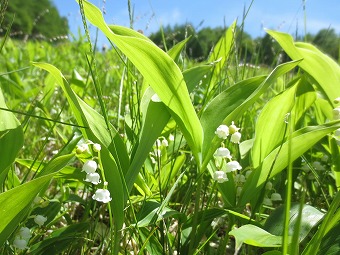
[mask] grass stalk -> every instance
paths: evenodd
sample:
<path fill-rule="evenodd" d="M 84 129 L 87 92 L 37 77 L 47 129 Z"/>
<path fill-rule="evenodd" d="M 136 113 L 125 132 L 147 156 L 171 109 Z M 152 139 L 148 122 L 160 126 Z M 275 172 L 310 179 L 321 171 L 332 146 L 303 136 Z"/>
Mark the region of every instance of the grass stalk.
<path fill-rule="evenodd" d="M 284 225 L 283 237 L 282 254 L 284 255 L 289 254 L 290 243 L 289 234 L 289 230 L 290 212 L 292 195 L 293 181 L 293 172 L 292 151 L 292 140 L 293 126 L 295 122 L 293 122 L 293 117 L 295 117 L 290 115 L 292 114 L 287 114 L 287 118 L 286 121 L 288 128 L 288 150 L 287 154 L 288 158 L 288 163 L 286 183 L 285 209 L 284 216 L 284 222 L 283 227 Z"/>

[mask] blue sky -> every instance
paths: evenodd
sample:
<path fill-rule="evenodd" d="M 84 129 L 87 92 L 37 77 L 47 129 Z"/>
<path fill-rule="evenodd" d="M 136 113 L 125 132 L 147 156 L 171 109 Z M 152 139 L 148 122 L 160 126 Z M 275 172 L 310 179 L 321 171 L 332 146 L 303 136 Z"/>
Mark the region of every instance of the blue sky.
<path fill-rule="evenodd" d="M 190 22 L 197 29 L 205 27 L 229 26 L 235 19 L 242 20 L 243 13 L 245 8 L 249 7 L 251 0 L 198 0 L 194 1 L 184 0 L 130 0 L 134 11 L 134 29 L 141 29 L 147 35 L 158 30 L 161 25 L 166 25 L 183 24 Z M 340 0 L 305 0 L 306 11 L 304 12 L 302 0 L 254 0 L 247 17 L 245 21 L 245 31 L 254 38 L 265 35 L 263 28 L 269 28 L 293 34 L 295 34 L 297 30 L 300 35 L 304 35 L 304 17 L 306 13 L 307 32 L 314 34 L 323 28 L 333 28 L 340 34 Z M 129 26 L 128 0 L 89 0 L 102 9 L 104 7 L 106 11 L 105 18 L 108 23 Z M 71 31 L 74 34 L 78 34 L 78 27 L 82 28 L 82 23 L 78 5 L 75 0 L 53 0 L 61 15 L 68 18 Z M 101 44 L 106 43 L 102 37 L 99 43 Z"/>

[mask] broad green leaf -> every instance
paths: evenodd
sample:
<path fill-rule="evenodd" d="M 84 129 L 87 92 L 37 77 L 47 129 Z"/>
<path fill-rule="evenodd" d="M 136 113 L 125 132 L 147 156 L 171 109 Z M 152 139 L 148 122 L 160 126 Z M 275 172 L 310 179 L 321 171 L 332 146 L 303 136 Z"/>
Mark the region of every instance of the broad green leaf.
<path fill-rule="evenodd" d="M 19 151 L 23 145 L 23 131 L 21 126 L 19 122 L 13 113 L 5 110 L 6 109 L 8 109 L 5 103 L 4 97 L 0 87 L 0 107 L 4 109 L 4 110 L 0 109 L 0 176 L 6 176 L 8 171 L 4 172 L 14 161 Z"/>
<path fill-rule="evenodd" d="M 67 154 L 69 155 L 65 155 L 54 158 L 50 161 L 47 164 L 37 175 L 37 177 L 38 177 L 52 173 L 54 173 L 58 171 L 67 166 L 69 162 L 73 159 L 74 159 L 75 155 L 73 154 Z"/>
<path fill-rule="evenodd" d="M 309 205 L 303 205 L 301 219 L 301 228 L 299 234 L 299 239 L 300 243 L 304 238 L 306 238 L 309 233 L 311 229 L 318 225 L 321 219 L 323 218 L 324 214 L 315 208 Z M 284 227 L 283 225 L 284 219 L 284 206 L 280 206 L 273 211 L 267 219 L 263 227 L 267 231 L 275 235 L 282 235 Z M 289 231 L 289 235 L 292 236 L 295 230 L 295 226 L 297 223 L 300 204 L 298 203 L 293 203 L 290 209 Z"/>
<path fill-rule="evenodd" d="M 137 149 L 133 156 L 131 164 L 126 174 L 126 181 L 129 191 L 131 190 L 136 179 L 138 175 L 140 169 L 144 163 L 146 158 L 149 154 L 153 145 L 156 140 L 160 135 L 163 129 L 170 119 L 170 115 L 167 109 L 163 103 L 159 102 L 154 102 L 150 100 L 154 93 L 152 88 L 148 88 L 145 93 L 142 99 L 141 107 L 143 114 L 143 124 L 138 145 Z"/>
<path fill-rule="evenodd" d="M 218 208 L 210 208 L 208 209 L 204 209 L 197 212 L 197 221 L 199 225 L 198 227 L 198 231 L 196 232 L 196 236 L 195 241 L 197 242 L 194 246 L 194 247 L 198 247 L 199 243 L 205 235 L 206 234 L 206 230 L 210 227 L 213 220 L 217 218 L 226 216 L 228 212 L 225 210 Z M 181 235 L 182 250 L 180 254 L 187 254 L 188 243 L 190 242 L 190 235 L 192 231 L 192 226 L 195 215 L 191 216 L 193 217 L 188 218 L 188 219 L 183 225 Z"/>
<path fill-rule="evenodd" d="M 72 244 L 75 245 L 78 241 L 81 242 L 83 238 L 82 236 L 85 232 L 91 225 L 87 222 L 81 222 L 83 223 L 70 224 L 72 225 L 55 230 L 45 239 L 32 245 L 30 248 L 30 255 L 38 255 L 51 254 L 49 255 L 57 254 L 61 254 L 65 250 L 69 248 Z"/>
<path fill-rule="evenodd" d="M 211 91 L 214 86 L 217 85 L 215 83 L 219 80 L 219 76 L 221 75 L 223 68 L 227 61 L 229 57 L 232 47 L 234 43 L 235 37 L 236 21 L 234 21 L 231 26 L 227 29 L 224 35 L 220 39 L 214 47 L 213 51 L 210 56 L 208 61 L 212 63 L 213 62 L 215 62 L 215 66 L 213 71 L 212 74 L 210 84 L 208 90 L 209 91 Z"/>
<path fill-rule="evenodd" d="M 189 69 L 186 69 L 183 73 L 184 78 L 186 82 L 189 93 L 191 93 L 204 77 L 204 76 L 209 74 L 213 68 L 213 65 L 199 65 L 201 66 L 196 66 Z"/>
<path fill-rule="evenodd" d="M 300 61 L 293 61 L 277 66 L 267 77 L 261 76 L 252 78 L 242 81 L 227 89 L 213 99 L 209 104 L 202 114 L 201 121 L 204 132 L 203 153 L 204 165 L 206 165 L 221 142 L 215 135 L 216 128 L 223 123 L 227 125 L 230 125 L 232 121 L 237 121 L 249 107 L 253 105 L 260 95 L 265 92 L 268 88 L 277 78 L 293 69 Z"/>
<path fill-rule="evenodd" d="M 340 66 L 336 62 L 316 48 L 316 47 L 308 43 L 298 42 L 294 43 L 293 39 L 291 35 L 271 30 L 267 30 L 267 33 L 271 35 L 281 46 L 291 59 L 295 60 L 300 59 L 304 60 L 298 65 L 307 72 L 311 76 L 316 80 L 320 88 L 326 95 L 330 104 L 335 108 L 334 99 L 340 96 Z"/>
<path fill-rule="evenodd" d="M 280 236 L 273 235 L 266 231 L 254 225 L 248 224 L 240 227 L 241 228 L 236 228 L 230 231 L 229 234 L 230 235 L 234 236 L 236 241 L 235 248 L 237 251 L 241 247 L 243 243 L 254 246 L 261 247 L 281 247 L 282 241 L 282 237 Z"/>
<path fill-rule="evenodd" d="M 189 37 L 185 39 L 173 46 L 167 53 L 175 62 L 176 63 L 178 63 L 180 56 L 181 53 L 184 47 L 189 40 L 191 38 Z"/>
<path fill-rule="evenodd" d="M 49 64 L 43 63 L 33 63 L 34 65 L 47 71 L 54 76 L 59 86 L 61 86 L 71 107 L 73 113 L 79 125 L 84 126 L 81 130 L 84 137 L 94 142 L 100 143 L 102 144 L 101 159 L 106 180 L 108 181 L 108 189 L 110 192 L 112 199 L 110 202 L 113 214 L 115 227 L 114 229 L 115 233 L 114 238 L 115 247 L 117 247 L 120 239 L 120 231 L 123 225 L 124 219 L 124 205 L 127 195 L 127 191 L 124 186 L 125 181 L 121 167 L 125 167 L 130 163 L 126 162 L 128 158 L 124 144 L 114 127 L 110 125 L 110 130 L 107 130 L 107 126 L 103 117 L 93 109 L 90 107 L 73 92 L 63 75 L 57 68 Z M 121 150 L 118 151 L 119 147 Z"/>
<path fill-rule="evenodd" d="M 285 121 L 286 121 L 286 117 L 291 111 L 294 105 L 295 99 L 296 90 L 299 83 L 299 79 L 298 81 L 294 82 L 294 85 L 272 99 L 265 105 L 260 114 L 257 120 L 255 128 L 255 138 L 254 143 L 252 149 L 252 163 L 254 168 L 257 168 L 266 156 L 275 148 L 280 144 L 286 135 L 285 130 L 287 125 Z"/>
<path fill-rule="evenodd" d="M 330 248 L 327 244 L 329 240 L 329 235 L 328 234 L 333 228 L 339 224 L 340 220 L 340 213 L 339 209 L 340 205 L 340 193 L 338 192 L 333 199 L 328 211 L 325 215 L 323 220 L 317 231 L 312 238 L 308 243 L 302 253 L 302 255 L 316 255 L 320 248 L 321 242 L 322 242 L 324 237 L 325 237 L 325 242 L 323 248 Z"/>
<path fill-rule="evenodd" d="M 170 217 L 174 217 L 183 216 L 181 213 L 166 206 L 162 208 L 162 204 L 156 201 L 152 200 L 150 200 L 145 203 L 142 207 L 141 211 L 136 215 L 138 222 L 133 224 L 132 226 L 135 227 L 145 227 L 155 223 L 163 219 Z"/>
<path fill-rule="evenodd" d="M 128 36 L 142 39 L 147 40 L 151 43 L 153 43 L 152 40 L 151 40 L 142 33 L 126 27 L 117 25 L 108 25 L 108 26 L 114 34 L 115 34 L 123 36 Z M 84 7 L 85 9 L 85 6 Z"/>
<path fill-rule="evenodd" d="M 195 156 L 198 163 L 200 162 L 200 155 L 202 140 L 202 129 L 194 109 L 191 103 L 189 95 L 182 73 L 171 57 L 156 46 L 147 39 L 128 36 L 123 36 L 113 33 L 105 22 L 101 12 L 97 7 L 84 0 L 83 3 L 85 15 L 88 20 L 102 31 L 108 39 L 114 43 L 129 59 L 133 63 L 170 111 L 172 116 L 176 121 L 184 135 Z"/>
<path fill-rule="evenodd" d="M 175 160 L 168 163 L 161 169 L 160 177 L 161 183 L 161 189 L 164 190 L 170 182 L 174 179 L 178 172 L 181 168 L 185 162 L 186 157 L 185 154 L 184 154 L 177 156 Z"/>
<path fill-rule="evenodd" d="M 7 191 L 0 194 L 0 202 L 1 206 L 0 213 L 1 222 L 0 227 L 0 245 L 1 247 L 8 238 L 18 226 L 22 220 L 26 217 L 31 207 L 31 204 L 37 195 L 53 177 L 54 174 L 50 174 L 33 180 L 26 183 L 17 187 Z"/>
<path fill-rule="evenodd" d="M 263 186 L 266 181 L 267 177 L 271 178 L 281 172 L 288 164 L 288 140 L 282 144 L 282 149 L 280 145 L 276 148 L 265 158 L 260 166 L 252 172 L 250 176 L 248 177 L 239 200 L 240 205 L 245 204 L 258 195 Z M 334 121 L 323 125 L 306 127 L 296 131 L 292 134 L 291 143 L 292 143 L 291 150 L 291 160 L 293 161 L 303 154 L 322 138 L 340 127 L 340 121 Z M 281 152 L 278 154 L 279 150 Z"/>
<path fill-rule="evenodd" d="M 156 255 L 160 255 L 164 254 L 164 248 L 159 241 L 157 235 L 154 234 L 154 233 L 158 228 L 155 227 L 151 232 L 150 229 L 151 228 L 143 228 L 139 229 L 139 233 L 141 237 L 143 244 L 143 245 L 140 251 L 143 251 L 144 247 L 148 252 L 148 254 Z"/>
<path fill-rule="evenodd" d="M 340 244 L 339 246 L 340 240 L 340 234 L 339 236 L 340 230 L 340 222 L 335 226 L 322 238 L 319 249 L 317 253 L 317 255 L 326 255 L 324 254 L 331 255 L 335 255 L 340 254 Z"/>

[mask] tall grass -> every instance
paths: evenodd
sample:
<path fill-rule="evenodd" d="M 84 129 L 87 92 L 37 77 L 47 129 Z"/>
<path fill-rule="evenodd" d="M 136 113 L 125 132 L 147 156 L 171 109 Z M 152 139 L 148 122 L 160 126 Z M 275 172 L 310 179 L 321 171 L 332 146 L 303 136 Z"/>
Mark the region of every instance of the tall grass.
<path fill-rule="evenodd" d="M 189 38 L 164 52 L 142 34 L 129 28 L 106 24 L 100 11 L 88 1 L 82 0 L 79 4 L 84 18 L 98 28 L 112 43 L 112 49 L 102 53 L 96 52 L 92 44 L 81 39 L 52 46 L 46 43 L 7 41 L 1 51 L 0 130 L 0 204 L 0 254 L 278 254 L 326 254 L 339 248 L 334 245 L 338 240 L 339 216 L 339 186 L 340 66 L 309 43 L 295 42 L 289 34 L 267 30 L 292 60 L 270 68 L 239 65 L 236 22 L 231 25 L 214 47 L 208 59 L 200 64 L 190 62 L 181 54 Z"/>

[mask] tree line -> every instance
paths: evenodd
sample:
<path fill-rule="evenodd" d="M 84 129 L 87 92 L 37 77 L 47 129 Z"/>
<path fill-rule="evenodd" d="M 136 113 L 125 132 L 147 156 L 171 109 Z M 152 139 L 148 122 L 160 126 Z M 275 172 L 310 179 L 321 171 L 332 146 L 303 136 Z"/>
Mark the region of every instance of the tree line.
<path fill-rule="evenodd" d="M 69 33 L 69 27 L 67 18 L 60 16 L 57 9 L 50 0 L 0 0 L 0 36 L 3 36 L 10 28 L 10 34 L 12 38 L 27 40 L 33 39 L 53 41 L 56 38 L 63 38 Z M 150 35 L 150 39 L 155 42 L 158 46 L 166 50 L 170 48 L 177 43 L 189 37 L 191 37 L 186 46 L 185 52 L 188 57 L 196 61 L 202 61 L 206 59 L 214 45 L 224 33 L 225 29 L 221 27 L 212 28 L 208 27 L 197 30 L 190 24 L 183 25 L 167 26 Z M 270 65 L 274 64 L 281 51 L 279 45 L 268 35 L 254 39 L 247 33 L 238 27 L 236 31 L 235 48 L 241 61 L 248 63 Z M 309 42 L 315 45 L 321 50 L 339 62 L 339 50 L 340 38 L 334 29 L 322 29 L 316 35 L 308 34 L 303 38 L 295 38 L 295 40 L 300 40 Z"/>
<path fill-rule="evenodd" d="M 26 40 L 31 39 L 48 40 L 52 40 L 55 38 L 65 37 L 68 33 L 69 29 L 68 22 L 66 17 L 61 17 L 57 9 L 50 0 L 2 0 L 1 3 L 0 13 L 1 21 L 0 35 L 3 36 L 10 29 L 10 36 L 13 38 Z"/>
<path fill-rule="evenodd" d="M 166 50 L 170 48 L 177 43 L 189 37 L 190 37 L 186 47 L 186 55 L 191 58 L 197 61 L 206 60 L 213 46 L 219 39 L 223 35 L 225 31 L 222 27 L 212 28 L 209 27 L 203 28 L 198 31 L 190 24 L 185 25 L 167 26 L 150 35 L 150 39 L 160 47 Z M 241 61 L 270 65 L 274 64 L 281 52 L 280 47 L 267 33 L 265 36 L 253 39 L 249 34 L 237 27 L 236 33 L 235 46 L 238 52 L 238 55 Z M 307 34 L 305 38 L 299 37 L 294 39 L 296 40 L 305 41 L 314 44 L 321 50 L 337 61 L 339 61 L 339 53 L 340 37 L 334 29 L 322 29 L 315 35 Z"/>

